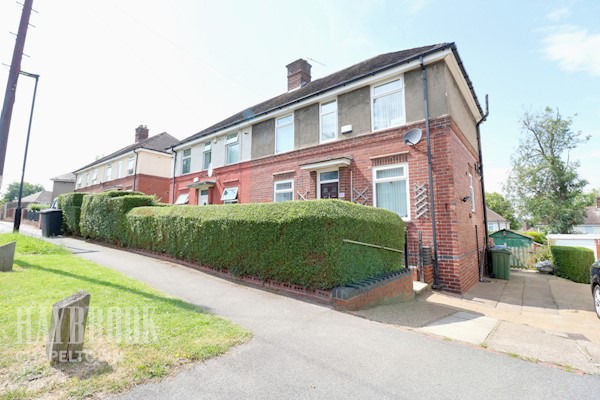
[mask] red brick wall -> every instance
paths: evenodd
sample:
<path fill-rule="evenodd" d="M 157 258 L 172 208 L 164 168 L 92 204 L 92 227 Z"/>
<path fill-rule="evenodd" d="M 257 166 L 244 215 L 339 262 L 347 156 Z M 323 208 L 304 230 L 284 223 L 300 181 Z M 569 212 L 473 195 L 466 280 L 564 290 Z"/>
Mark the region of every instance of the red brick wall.
<path fill-rule="evenodd" d="M 342 157 L 352 158 L 350 166 L 340 168 L 339 192 L 345 195 L 343 199 L 352 200 L 352 188 L 362 192 L 366 189 L 367 206 L 373 204 L 372 166 L 408 162 L 409 177 L 410 221 L 406 223 L 409 242 L 409 265 L 417 265 L 418 243 L 418 231 L 422 232 L 423 246 L 433 246 L 431 219 L 427 218 L 416 219 L 414 203 L 414 184 L 428 184 L 427 149 L 425 137 L 415 146 L 407 146 L 403 140 L 404 133 L 417 126 L 425 131 L 424 122 L 346 139 L 215 169 L 213 177 L 208 178 L 205 171 L 176 177 L 175 197 L 182 193 L 190 193 L 190 204 L 197 204 L 196 196 L 197 190 L 186 187 L 196 178 L 216 181 L 216 186 L 209 190 L 210 203 L 219 205 L 223 188 L 239 186 L 239 203 L 273 201 L 273 180 L 294 179 L 294 199 L 300 199 L 298 192 L 308 199 L 315 199 L 317 192 L 317 174 L 300 168 L 304 164 Z M 478 280 L 477 241 L 481 252 L 484 248 L 483 206 L 481 196 L 480 177 L 476 167 L 477 153 L 468 143 L 460 130 L 450 117 L 446 116 L 430 121 L 436 212 L 438 255 L 441 285 L 445 289 L 456 292 L 464 292 Z M 463 196 L 470 195 L 468 174 L 469 170 L 474 177 L 476 212 L 471 214 L 471 203 L 462 202 Z M 478 226 L 478 239 L 474 234 Z"/>
<path fill-rule="evenodd" d="M 139 191 L 151 195 L 156 195 L 161 201 L 169 203 L 171 202 L 170 196 L 171 178 L 165 178 L 141 174 L 138 174 L 134 176 L 132 175 L 102 183 L 86 187 L 76 189 L 75 192 L 98 193 L 113 189 L 118 190 L 116 187 L 118 187 L 122 190 L 130 190 Z"/>

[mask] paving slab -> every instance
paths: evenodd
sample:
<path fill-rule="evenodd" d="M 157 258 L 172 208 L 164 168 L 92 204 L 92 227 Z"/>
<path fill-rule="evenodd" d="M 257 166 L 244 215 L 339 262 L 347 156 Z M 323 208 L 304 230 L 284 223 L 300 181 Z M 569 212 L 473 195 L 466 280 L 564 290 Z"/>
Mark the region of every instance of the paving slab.
<path fill-rule="evenodd" d="M 478 314 L 466 312 L 458 312 L 433 322 L 422 328 L 418 329 L 420 331 L 430 333 L 441 336 L 474 344 L 483 344 L 488 336 L 497 324 L 498 320 Z"/>

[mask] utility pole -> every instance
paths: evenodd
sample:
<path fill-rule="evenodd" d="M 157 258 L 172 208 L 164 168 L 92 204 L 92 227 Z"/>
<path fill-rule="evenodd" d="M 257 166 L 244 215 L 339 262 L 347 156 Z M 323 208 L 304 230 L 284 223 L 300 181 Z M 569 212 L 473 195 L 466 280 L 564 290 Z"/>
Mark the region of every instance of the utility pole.
<path fill-rule="evenodd" d="M 21 68 L 21 63 L 32 7 L 33 0 L 24 0 L 23 8 L 19 26 L 7 83 L 2 111 L 0 117 L 0 185 L 1 187 L 4 174 L 5 159 L 12 114 L 15 99 L 17 84 Z"/>

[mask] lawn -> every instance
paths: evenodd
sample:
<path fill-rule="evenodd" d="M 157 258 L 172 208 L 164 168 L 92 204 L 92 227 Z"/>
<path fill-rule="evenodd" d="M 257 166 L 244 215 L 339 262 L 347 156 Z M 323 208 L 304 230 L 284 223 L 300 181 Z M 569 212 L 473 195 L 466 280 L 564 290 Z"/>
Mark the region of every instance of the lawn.
<path fill-rule="evenodd" d="M 17 245 L 13 272 L 0 273 L 0 399 L 44 398 L 79 398 L 100 397 L 126 390 L 137 384 L 150 380 L 164 378 L 183 365 L 221 355 L 233 346 L 243 343 L 252 336 L 249 332 L 225 319 L 210 314 L 196 306 L 168 296 L 141 283 L 112 270 L 74 256 L 66 249 L 40 240 L 20 235 L 4 234 L 0 236 L 0 245 L 15 240 Z M 44 355 L 52 304 L 80 290 L 84 290 L 91 294 L 91 299 L 82 360 L 74 363 L 50 364 Z"/>

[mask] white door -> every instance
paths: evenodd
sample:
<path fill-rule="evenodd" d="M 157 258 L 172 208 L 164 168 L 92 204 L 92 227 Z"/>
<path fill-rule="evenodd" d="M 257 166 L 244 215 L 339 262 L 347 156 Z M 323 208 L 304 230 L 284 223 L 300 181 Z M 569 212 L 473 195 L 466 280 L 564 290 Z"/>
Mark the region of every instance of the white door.
<path fill-rule="evenodd" d="M 199 206 L 208 205 L 209 203 L 208 194 L 208 190 L 209 189 L 199 190 L 198 205 L 201 205 Z"/>

